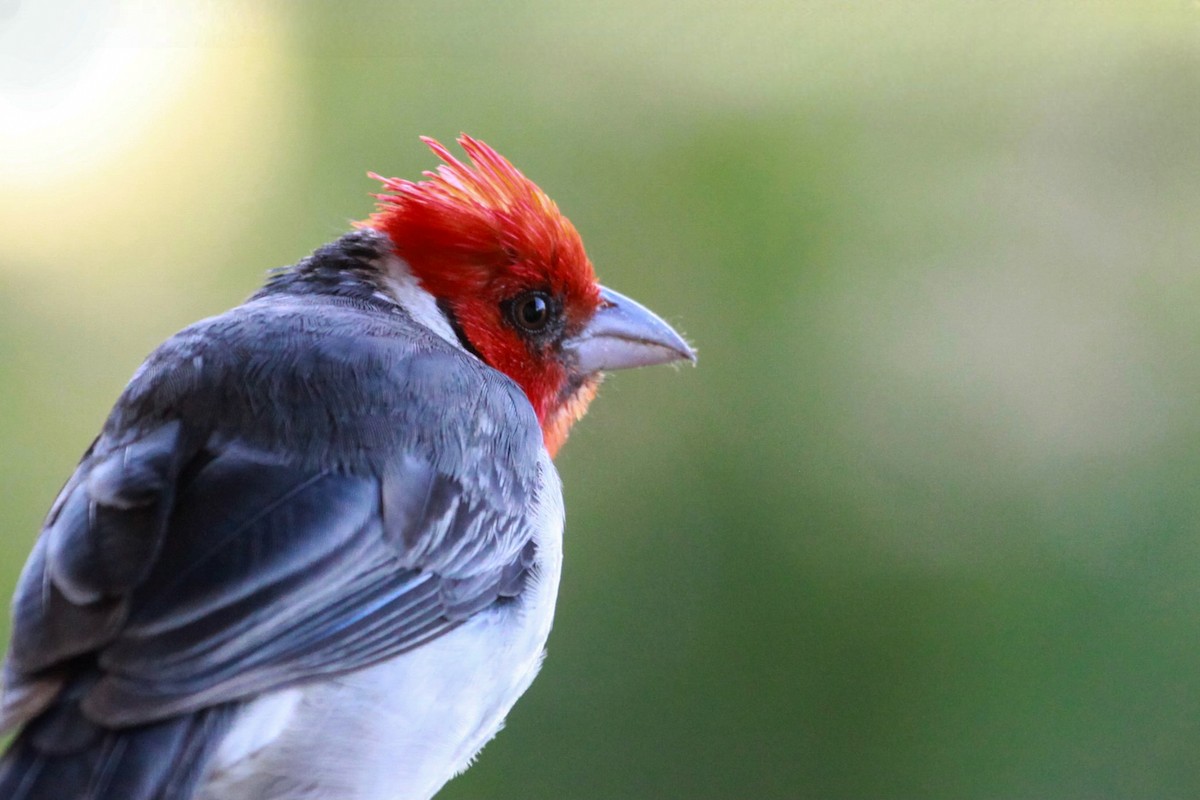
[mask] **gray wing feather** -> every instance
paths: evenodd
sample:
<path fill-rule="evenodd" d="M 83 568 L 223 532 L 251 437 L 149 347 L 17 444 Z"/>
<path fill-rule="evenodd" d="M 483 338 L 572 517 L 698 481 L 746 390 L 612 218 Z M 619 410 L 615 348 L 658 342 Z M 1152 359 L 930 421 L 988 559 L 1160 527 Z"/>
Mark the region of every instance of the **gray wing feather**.
<path fill-rule="evenodd" d="M 530 516 L 540 484 L 538 427 L 515 385 L 454 352 L 399 347 L 377 331 L 375 349 L 348 346 L 335 313 L 305 322 L 279 341 L 255 329 L 253 313 L 244 311 L 232 324 L 199 337 L 186 331 L 156 354 L 131 385 L 101 437 L 60 494 L 18 586 L 14 607 L 14 635 L 5 671 L 5 724 L 20 723 L 50 703 L 81 657 L 98 674 L 81 701 L 85 715 L 99 724 L 117 727 L 145 723 L 375 663 L 439 636 L 498 601 L 519 595 L 534 558 Z M 283 456 L 270 445 L 288 437 L 283 425 L 299 429 L 302 452 Z M 339 406 L 320 394 L 332 381 L 315 379 L 324 371 L 343 383 Z M 278 380 L 303 380 L 290 388 L 274 382 L 268 369 L 282 362 L 290 367 Z M 445 405 L 445 397 L 472 397 L 475 414 Z M 208 383 L 187 371 L 208 357 Z M 200 339 L 218 345 L 212 356 L 195 349 Z M 488 430 L 517 431 L 488 439 Z M 363 363 L 346 363 L 355 352 Z"/>
<path fill-rule="evenodd" d="M 18 596 L 25 597 L 60 585 L 59 574 L 68 576 L 75 594 L 97 595 L 123 584 L 108 567 L 114 550 L 143 557 L 128 573 L 145 575 L 120 599 L 75 603 L 65 596 L 55 607 L 18 603 L 17 631 L 61 630 L 52 647 L 17 637 L 11 659 L 19 671 L 29 673 L 94 649 L 102 675 L 83 700 L 84 711 L 96 721 L 121 726 L 146 722 L 325 675 L 349 671 L 402 652 L 448 630 L 513 591 L 523 573 L 521 552 L 530 539 L 523 508 L 502 511 L 477 499 L 466 499 L 462 487 L 408 457 L 403 472 L 386 479 L 332 472 L 313 474 L 235 444 L 216 454 L 205 451 L 193 456 L 204 463 L 178 491 L 170 513 L 155 528 L 145 522 L 146 510 L 165 501 L 154 500 L 125 511 L 137 516 L 121 538 L 114 514 L 74 512 L 74 506 L 97 507 L 89 479 L 76 481 L 69 489 L 84 499 L 68 498 L 46 536 L 40 574 L 27 575 Z M 63 602 L 71 613 L 115 604 L 107 625 L 91 631 L 62 623 Z M 85 562 L 58 538 L 93 554 Z M 503 545 L 483 556 L 477 541 Z M 156 431 L 146 438 L 179 442 Z M 170 545 L 160 549 L 150 543 L 164 537 Z M 420 528 L 431 535 L 413 538 Z"/>

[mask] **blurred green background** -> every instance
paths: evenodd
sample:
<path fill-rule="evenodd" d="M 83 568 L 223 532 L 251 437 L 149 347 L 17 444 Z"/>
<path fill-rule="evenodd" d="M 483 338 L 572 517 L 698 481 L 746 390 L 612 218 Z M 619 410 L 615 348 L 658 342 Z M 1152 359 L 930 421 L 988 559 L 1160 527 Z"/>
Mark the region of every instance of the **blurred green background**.
<path fill-rule="evenodd" d="M 481 136 L 542 185 L 579 227 L 604 281 L 664 314 L 698 344 L 700 368 L 615 375 L 559 459 L 568 502 L 567 559 L 556 628 L 544 672 L 478 763 L 439 798 L 630 800 L 672 798 L 1179 798 L 1200 796 L 1200 12 L 1197 2 L 873 2 L 657 3 L 133 2 L 0 0 L 0 592 L 7 596 L 49 504 L 142 356 L 176 328 L 240 302 L 272 267 L 294 261 L 371 211 L 369 170 L 412 178 L 435 162 L 416 137 Z"/>

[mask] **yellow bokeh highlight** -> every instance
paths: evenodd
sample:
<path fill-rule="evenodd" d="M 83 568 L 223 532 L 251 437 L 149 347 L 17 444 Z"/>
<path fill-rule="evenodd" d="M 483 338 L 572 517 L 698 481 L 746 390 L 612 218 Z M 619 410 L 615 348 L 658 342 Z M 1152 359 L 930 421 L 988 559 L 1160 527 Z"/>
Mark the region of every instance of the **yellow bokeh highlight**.
<path fill-rule="evenodd" d="M 236 8 L 231 4 L 119 2 L 96 11 L 90 6 L 49 11 L 32 3 L 22 4 L 4 26 L 3 43 L 23 47 L 26 52 L 0 62 L 8 72 L 0 83 L 0 276 L 48 288 L 31 294 L 57 306 L 74 302 L 82 314 L 111 302 L 142 306 L 156 298 L 111 288 L 114 277 L 160 269 L 167 262 L 175 279 L 208 266 L 215 253 L 188 253 L 170 245 L 172 228 L 235 233 L 247 225 L 247 210 L 264 201 L 270 183 L 260 177 L 275 172 L 303 140 L 287 122 L 296 107 L 285 38 L 268 9 Z M 137 284 L 149 294 L 165 291 L 160 283 Z M 45 42 L 37 40 L 48 24 L 53 29 Z M 226 237 L 214 236 L 216 249 Z"/>

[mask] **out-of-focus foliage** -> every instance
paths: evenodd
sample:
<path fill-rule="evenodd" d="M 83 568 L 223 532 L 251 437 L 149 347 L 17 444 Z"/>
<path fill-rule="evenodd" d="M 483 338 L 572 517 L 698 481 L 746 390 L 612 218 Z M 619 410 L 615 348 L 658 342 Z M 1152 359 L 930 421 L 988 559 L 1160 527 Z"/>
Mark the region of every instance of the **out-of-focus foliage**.
<path fill-rule="evenodd" d="M 581 230 L 603 279 L 676 322 L 700 348 L 700 368 L 615 375 L 559 460 L 568 498 L 567 560 L 557 624 L 544 673 L 476 767 L 445 790 L 445 799 L 870 798 L 1185 798 L 1200 794 L 1200 6 L 1189 2 L 644 3 L 134 2 L 2 0 L 0 7 L 0 586 L 7 595 L 49 503 L 140 358 L 175 328 L 239 302 L 271 267 L 293 261 L 370 211 L 368 170 L 413 177 L 434 163 L 416 136 L 472 133 L 495 145 L 555 197 Z"/>

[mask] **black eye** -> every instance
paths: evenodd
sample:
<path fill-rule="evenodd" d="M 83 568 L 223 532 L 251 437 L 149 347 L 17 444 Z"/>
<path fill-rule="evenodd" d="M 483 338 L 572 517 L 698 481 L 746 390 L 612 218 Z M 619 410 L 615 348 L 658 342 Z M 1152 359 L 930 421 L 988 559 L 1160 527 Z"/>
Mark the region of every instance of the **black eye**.
<path fill-rule="evenodd" d="M 531 332 L 538 332 L 544 330 L 550 322 L 552 315 L 550 297 L 542 292 L 529 292 L 519 296 L 512 301 L 510 313 L 513 322 L 522 329 Z"/>

